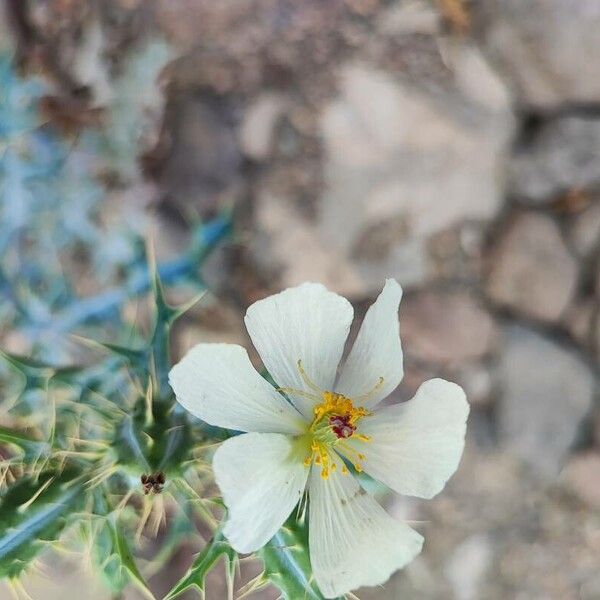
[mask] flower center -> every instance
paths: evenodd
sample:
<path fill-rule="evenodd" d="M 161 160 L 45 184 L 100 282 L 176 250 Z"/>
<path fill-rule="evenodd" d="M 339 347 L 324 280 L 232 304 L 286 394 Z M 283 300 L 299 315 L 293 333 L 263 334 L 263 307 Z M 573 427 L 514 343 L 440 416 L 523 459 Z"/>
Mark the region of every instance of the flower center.
<path fill-rule="evenodd" d="M 308 431 L 311 437 L 310 452 L 305 459 L 304 463 L 307 467 L 314 463 L 321 467 L 321 476 L 327 480 L 331 471 L 337 470 L 337 462 L 331 460 L 330 452 L 333 448 L 337 448 L 351 461 L 358 472 L 363 471 L 360 462 L 365 456 L 346 443 L 346 439 L 353 438 L 365 442 L 371 441 L 369 437 L 357 432 L 357 424 L 362 418 L 371 414 L 365 407 L 354 407 L 352 400 L 342 395 L 326 390 L 322 395 L 322 402 L 314 407 L 314 418 Z M 347 475 L 348 469 L 342 464 L 342 473 Z"/>
<path fill-rule="evenodd" d="M 281 392 L 297 395 L 318 403 L 314 408 L 314 418 L 306 434 L 299 439 L 302 448 L 305 444 L 309 452 L 304 460 L 304 466 L 309 467 L 313 464 L 321 466 L 321 476 L 327 480 L 331 472 L 337 471 L 337 455 L 334 448 L 352 463 L 357 472 L 363 471 L 361 461 L 365 460 L 365 455 L 359 452 L 346 441 L 350 438 L 363 442 L 368 442 L 372 439 L 366 435 L 357 433 L 357 422 L 372 413 L 362 406 L 355 407 L 352 400 L 344 395 L 329 391 L 323 391 L 312 381 L 304 369 L 301 359 L 297 359 L 297 367 L 301 378 L 309 391 L 288 387 L 277 388 Z M 355 398 L 355 401 L 366 402 L 384 385 L 384 377 L 379 377 L 378 381 L 370 391 Z M 346 475 L 349 471 L 342 461 L 341 472 Z"/>

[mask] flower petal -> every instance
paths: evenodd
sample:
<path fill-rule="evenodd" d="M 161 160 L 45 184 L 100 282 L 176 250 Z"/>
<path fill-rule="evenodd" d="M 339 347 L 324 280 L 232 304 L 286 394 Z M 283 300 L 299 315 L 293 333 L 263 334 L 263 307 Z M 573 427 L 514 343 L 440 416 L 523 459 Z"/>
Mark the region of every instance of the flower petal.
<path fill-rule="evenodd" d="M 360 432 L 371 437 L 368 443 L 352 440 L 347 441 L 355 450 L 365 455 L 362 465 L 366 472 L 400 494 L 429 498 L 439 493 L 458 466 L 462 454 L 469 408 L 464 392 L 459 385 L 440 379 L 432 379 L 422 384 L 412 400 L 384 408 L 360 422 Z"/>
<path fill-rule="evenodd" d="M 393 391 L 403 378 L 403 357 L 399 333 L 398 310 L 403 290 L 394 279 L 388 279 L 380 295 L 368 310 L 349 356 L 342 368 L 336 391 L 358 402 L 361 406 L 370 407 L 374 406 Z M 381 377 L 384 381 L 378 385 Z"/>
<path fill-rule="evenodd" d="M 245 349 L 234 344 L 198 344 L 189 351 L 180 362 L 173 367 L 169 374 L 169 380 L 179 403 L 191 413 L 210 424 L 226 428 L 245 431 L 291 433 L 301 433 L 305 427 L 301 415 L 264 379 L 258 374 L 251 364 Z"/>
<path fill-rule="evenodd" d="M 322 284 L 306 283 L 254 303 L 247 311 L 245 322 L 251 338 L 270 374 L 279 386 L 301 390 L 307 393 L 315 393 L 302 378 L 298 365 L 299 360 L 311 381 L 322 390 L 332 390 L 338 366 L 353 316 L 352 305 L 344 298 L 329 291 Z M 289 394 L 296 406 L 307 418 L 311 418 L 315 401 L 301 395 Z"/>
<path fill-rule="evenodd" d="M 290 437 L 279 434 L 248 433 L 231 438 L 223 443 L 216 452 L 212 463 L 216 481 L 222 493 L 224 502 L 228 509 L 227 521 L 223 533 L 236 551 L 243 553 L 253 552 L 268 542 L 283 524 L 300 499 L 305 488 L 309 469 L 305 467 Z"/>
<path fill-rule="evenodd" d="M 309 534 L 309 544 L 312 569 L 318 586 L 326 598 L 336 597 L 362 586 L 373 586 L 385 583 L 392 573 L 408 564 L 421 550 L 423 539 L 421 535 L 407 525 L 394 519 L 369 495 L 359 485 L 353 475 L 342 475 L 339 468 L 325 481 L 318 470 L 313 468 L 309 484 L 310 509 Z"/>

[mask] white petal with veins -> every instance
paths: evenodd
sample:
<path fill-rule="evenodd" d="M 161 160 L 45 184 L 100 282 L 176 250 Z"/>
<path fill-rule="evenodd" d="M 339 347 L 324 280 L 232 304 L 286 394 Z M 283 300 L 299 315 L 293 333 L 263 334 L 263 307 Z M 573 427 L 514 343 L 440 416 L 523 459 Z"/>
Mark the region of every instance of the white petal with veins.
<path fill-rule="evenodd" d="M 403 376 L 403 356 L 399 333 L 398 309 L 402 294 L 402 289 L 394 279 L 388 279 L 380 295 L 367 312 L 349 356 L 342 368 L 336 391 L 350 398 L 359 406 L 372 407 L 386 397 L 398 386 Z M 381 377 L 383 382 L 377 385 Z"/>
<path fill-rule="evenodd" d="M 360 424 L 359 431 L 371 437 L 371 441 L 366 443 L 351 439 L 347 441 L 355 450 L 365 455 L 362 465 L 366 472 L 400 494 L 430 498 L 440 492 L 449 478 L 457 469 L 463 450 L 469 406 L 462 388 L 454 383 L 440 379 L 432 379 L 422 384 L 412 400 L 384 408 L 376 412 L 374 416 L 363 419 Z"/>
<path fill-rule="evenodd" d="M 231 438 L 221 445 L 215 454 L 213 464 L 216 481 L 222 493 L 224 502 L 228 510 L 227 519 L 223 532 L 235 550 L 242 553 L 253 552 L 267 543 L 284 523 L 302 496 L 309 471 L 296 454 L 292 438 L 278 434 L 249 433 Z"/>
<path fill-rule="evenodd" d="M 301 363 L 309 379 L 321 390 L 332 390 L 338 366 L 353 317 L 353 308 L 346 299 L 329 291 L 322 284 L 306 283 L 258 301 L 249 307 L 245 319 L 248 332 L 268 371 L 280 387 L 294 388 L 309 393 L 315 393 L 303 379 L 298 368 L 298 359 Z M 312 418 L 312 408 L 319 399 L 311 400 L 302 395 L 288 394 L 300 411 L 308 418 Z"/>
<path fill-rule="evenodd" d="M 421 535 L 407 525 L 391 518 L 376 501 L 362 489 L 352 475 L 342 475 L 339 468 L 325 481 L 317 469 L 312 469 L 309 485 L 309 544 L 312 569 L 318 585 L 325 598 L 334 598 L 362 586 L 373 586 L 385 583 L 393 572 L 409 563 L 421 550 L 423 539 Z"/>
<path fill-rule="evenodd" d="M 182 360 L 170 370 L 169 380 L 179 403 L 191 413 L 210 424 L 230 429 L 246 431 L 287 433 L 301 433 L 306 426 L 301 415 L 252 367 L 245 348 L 231 344 L 198 344 L 187 353 Z"/>

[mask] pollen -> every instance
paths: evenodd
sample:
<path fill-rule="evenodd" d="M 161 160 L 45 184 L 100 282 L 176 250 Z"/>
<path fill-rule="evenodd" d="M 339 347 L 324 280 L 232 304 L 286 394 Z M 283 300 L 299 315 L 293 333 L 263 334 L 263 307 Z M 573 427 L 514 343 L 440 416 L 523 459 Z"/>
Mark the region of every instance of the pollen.
<path fill-rule="evenodd" d="M 321 468 L 321 477 L 326 480 L 338 467 L 339 452 L 352 464 L 355 470 L 360 473 L 363 469 L 361 462 L 365 460 L 365 455 L 357 451 L 346 442 L 351 438 L 361 442 L 371 442 L 371 437 L 357 431 L 359 422 L 362 418 L 370 416 L 371 412 L 363 406 L 355 406 L 353 402 L 365 402 L 380 389 L 384 382 L 384 378 L 380 377 L 374 387 L 367 393 L 352 399 L 344 395 L 331 391 L 323 391 L 311 380 L 299 358 L 297 365 L 300 376 L 309 391 L 292 388 L 278 388 L 280 392 L 307 398 L 317 403 L 314 409 L 314 417 L 306 435 L 308 454 L 304 458 L 303 463 L 307 468 L 314 464 Z M 348 469 L 342 461 L 340 470 L 343 475 L 348 475 Z"/>
<path fill-rule="evenodd" d="M 361 461 L 365 459 L 365 455 L 356 451 L 345 443 L 350 437 L 363 442 L 370 442 L 370 437 L 356 432 L 359 420 L 371 414 L 365 407 L 355 407 L 351 399 L 343 395 L 329 391 L 324 391 L 321 396 L 322 400 L 314 409 L 314 418 L 309 430 L 312 435 L 310 454 L 305 458 L 304 463 L 307 467 L 314 463 L 321 468 L 321 475 L 322 479 L 328 479 L 331 473 L 336 471 L 338 466 L 336 460 L 331 458 L 330 451 L 338 448 L 348 459 L 353 465 L 357 473 L 362 471 Z M 343 475 L 348 474 L 348 469 L 343 463 L 340 470 Z"/>

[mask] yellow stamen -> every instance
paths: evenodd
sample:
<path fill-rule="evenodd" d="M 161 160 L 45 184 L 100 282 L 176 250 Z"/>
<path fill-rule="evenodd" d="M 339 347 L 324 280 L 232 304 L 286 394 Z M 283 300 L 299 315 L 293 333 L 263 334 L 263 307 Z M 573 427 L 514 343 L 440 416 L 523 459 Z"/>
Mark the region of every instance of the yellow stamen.
<path fill-rule="evenodd" d="M 302 365 L 302 361 L 299 359 L 297 362 L 297 366 L 301 377 L 305 384 L 311 389 L 320 394 L 324 393 L 308 376 Z"/>
<path fill-rule="evenodd" d="M 382 386 L 384 382 L 384 378 L 380 377 L 377 383 L 370 391 L 355 398 L 355 401 L 360 402 L 364 402 L 372 397 Z"/>
<path fill-rule="evenodd" d="M 298 360 L 297 365 L 300 376 L 308 391 L 285 387 L 279 388 L 280 392 L 310 399 L 318 402 L 314 408 L 314 416 L 305 439 L 310 448 L 302 462 L 307 468 L 314 464 L 321 468 L 320 474 L 323 479 L 328 479 L 331 473 L 338 470 L 336 449 L 352 464 L 355 470 L 360 473 L 363 469 L 361 462 L 367 458 L 346 443 L 346 439 L 353 438 L 362 442 L 371 442 L 371 437 L 357 431 L 357 426 L 361 419 L 372 414 L 366 407 L 353 405 L 355 401 L 366 401 L 382 387 L 385 378 L 380 377 L 373 389 L 367 393 L 357 397 L 354 401 L 348 397 L 332 391 L 323 391 L 312 381 L 302 365 L 302 361 Z M 350 472 L 345 464 L 341 463 L 341 474 L 346 475 Z"/>

